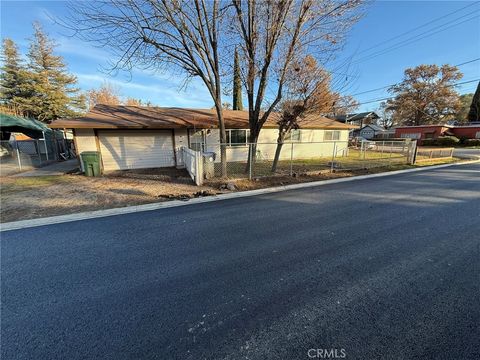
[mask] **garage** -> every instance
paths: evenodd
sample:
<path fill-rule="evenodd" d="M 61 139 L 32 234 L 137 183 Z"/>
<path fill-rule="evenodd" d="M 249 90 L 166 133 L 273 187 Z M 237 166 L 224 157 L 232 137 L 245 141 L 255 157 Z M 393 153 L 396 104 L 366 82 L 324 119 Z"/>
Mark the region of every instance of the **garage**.
<path fill-rule="evenodd" d="M 145 168 L 170 167 L 175 166 L 175 159 L 173 139 L 173 135 L 171 130 L 127 130 L 121 131 L 99 130 L 98 133 L 99 146 L 102 158 L 103 166 L 105 171 Z"/>

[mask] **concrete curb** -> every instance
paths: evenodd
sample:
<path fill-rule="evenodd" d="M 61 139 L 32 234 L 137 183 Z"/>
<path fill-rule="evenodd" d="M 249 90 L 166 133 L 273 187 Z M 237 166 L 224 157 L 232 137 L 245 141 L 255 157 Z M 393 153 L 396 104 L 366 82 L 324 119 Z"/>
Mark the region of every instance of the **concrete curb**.
<path fill-rule="evenodd" d="M 456 163 L 421 167 L 419 168 L 393 171 L 374 174 L 354 176 L 335 179 L 310 182 L 253 190 L 210 196 L 201 198 L 197 198 L 186 201 L 177 200 L 140 205 L 92 211 L 66 215 L 55 216 L 36 219 L 24 220 L 0 224 L 0 232 L 47 225 L 104 217 L 169 208 L 210 202 L 224 200 L 247 197 L 284 191 L 314 187 L 340 183 L 383 177 L 449 167 L 475 163 L 479 163 L 480 159 Z"/>

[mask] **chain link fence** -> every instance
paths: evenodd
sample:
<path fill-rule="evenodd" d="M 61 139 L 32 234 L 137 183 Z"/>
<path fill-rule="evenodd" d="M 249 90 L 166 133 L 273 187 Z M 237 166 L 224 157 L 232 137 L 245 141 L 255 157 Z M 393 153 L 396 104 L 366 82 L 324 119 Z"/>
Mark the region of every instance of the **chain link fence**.
<path fill-rule="evenodd" d="M 419 163 L 432 161 L 439 160 L 447 158 L 453 158 L 454 147 L 448 148 L 441 148 L 421 147 L 417 147 L 417 150 L 415 159 L 415 163 Z"/>
<path fill-rule="evenodd" d="M 54 161 L 65 160 L 72 157 L 73 152 L 70 141 L 63 139 L 54 138 L 45 140 L 45 139 L 16 140 L 14 137 L 9 140 L 4 140 L 0 141 L 0 176 L 4 176 L 36 168 L 41 167 Z"/>
<path fill-rule="evenodd" d="M 413 163 L 415 152 L 416 142 L 407 139 L 399 141 L 366 141 L 356 144 L 349 144 L 345 141 L 303 142 L 288 142 L 279 147 L 277 143 L 248 143 L 224 145 L 220 144 L 211 144 L 203 145 L 204 152 L 197 152 L 203 156 L 203 174 L 206 179 L 225 177 L 233 179 L 266 177 L 275 176 L 294 176 L 302 174 L 312 174 L 322 172 L 346 171 Z M 226 156 L 226 170 L 223 169 L 220 153 L 223 146 L 225 146 Z"/>

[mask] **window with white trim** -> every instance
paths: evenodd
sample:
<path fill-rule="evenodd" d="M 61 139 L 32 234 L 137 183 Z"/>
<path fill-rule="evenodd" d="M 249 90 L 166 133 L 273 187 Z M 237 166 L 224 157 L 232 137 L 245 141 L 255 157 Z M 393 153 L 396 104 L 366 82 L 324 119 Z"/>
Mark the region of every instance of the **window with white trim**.
<path fill-rule="evenodd" d="M 245 146 L 248 144 L 249 132 L 249 130 L 243 129 L 228 129 L 227 131 L 226 129 L 227 141 L 227 145 L 232 147 Z"/>
<path fill-rule="evenodd" d="M 477 131 L 475 137 L 476 139 L 480 139 L 480 131 Z"/>
<path fill-rule="evenodd" d="M 324 141 L 336 141 L 340 140 L 340 136 L 341 132 L 338 130 L 325 130 L 324 133 Z"/>
<path fill-rule="evenodd" d="M 288 141 L 295 142 L 299 142 L 301 139 L 301 133 L 300 129 L 293 129 L 285 135 L 285 140 Z"/>
<path fill-rule="evenodd" d="M 203 151 L 205 140 L 205 135 L 203 130 L 199 130 L 195 131 L 194 129 L 189 129 L 189 138 L 188 136 L 189 141 L 189 145 L 190 149 L 197 151 Z"/>

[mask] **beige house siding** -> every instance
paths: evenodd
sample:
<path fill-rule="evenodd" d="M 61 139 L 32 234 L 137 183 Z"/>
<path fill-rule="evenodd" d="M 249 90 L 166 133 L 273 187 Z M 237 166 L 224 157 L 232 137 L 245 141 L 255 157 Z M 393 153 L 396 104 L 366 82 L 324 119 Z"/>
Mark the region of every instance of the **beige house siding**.
<path fill-rule="evenodd" d="M 337 150 L 337 155 L 341 156 L 343 152 L 348 146 L 348 130 L 332 130 L 300 129 L 300 140 L 297 142 L 293 142 L 293 158 L 298 159 L 306 159 L 332 156 L 335 145 Z M 257 156 L 264 160 L 272 160 L 275 154 L 278 129 L 263 129 L 260 134 L 257 147 Z M 212 151 L 217 153 L 216 162 L 220 162 L 219 130 L 213 128 L 206 138 L 206 151 Z M 245 161 L 248 156 L 248 146 L 233 146 L 227 148 L 227 161 Z M 280 154 L 280 159 L 290 159 L 292 155 L 292 147 L 291 143 L 285 143 Z M 337 141 L 329 141 L 324 139 L 325 131 L 340 131 L 340 139 Z"/>
<path fill-rule="evenodd" d="M 180 147 L 189 147 L 189 137 L 187 129 L 163 130 L 98 130 L 98 147 L 94 129 L 75 129 L 75 138 L 78 154 L 84 151 L 101 151 L 102 159 L 105 170 L 169 166 L 182 166 L 182 157 L 180 153 Z M 322 157 L 331 157 L 336 146 L 338 156 L 342 156 L 342 151 L 348 147 L 348 130 L 335 130 L 301 129 L 299 142 L 293 142 L 293 159 L 306 159 Z M 263 129 L 260 134 L 257 149 L 257 156 L 264 160 L 272 160 L 275 154 L 278 129 Z M 215 162 L 220 162 L 219 129 L 212 129 L 205 132 L 205 150 L 217 153 Z M 248 146 L 232 146 L 227 148 L 227 161 L 246 161 L 248 157 Z M 283 147 L 280 159 L 286 160 L 292 157 L 292 144 L 287 142 Z M 336 141 L 327 141 L 324 137 L 326 131 L 340 131 L 340 139 Z"/>
<path fill-rule="evenodd" d="M 106 171 L 145 168 L 171 167 L 176 165 L 173 148 L 173 134 L 172 130 L 125 130 L 119 131 L 103 130 L 99 130 L 98 135 L 103 166 Z"/>
<path fill-rule="evenodd" d="M 74 136 L 76 149 L 80 164 L 81 170 L 84 171 L 83 164 L 80 158 L 80 154 L 85 151 L 98 151 L 97 142 L 96 143 L 95 133 L 93 129 L 74 129 Z"/>
<path fill-rule="evenodd" d="M 77 149 L 78 154 L 85 151 L 98 151 L 94 130 L 92 129 L 75 129 L 74 132 Z"/>

